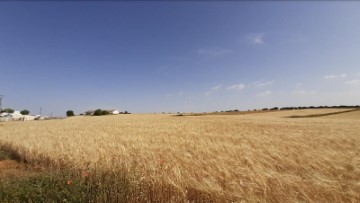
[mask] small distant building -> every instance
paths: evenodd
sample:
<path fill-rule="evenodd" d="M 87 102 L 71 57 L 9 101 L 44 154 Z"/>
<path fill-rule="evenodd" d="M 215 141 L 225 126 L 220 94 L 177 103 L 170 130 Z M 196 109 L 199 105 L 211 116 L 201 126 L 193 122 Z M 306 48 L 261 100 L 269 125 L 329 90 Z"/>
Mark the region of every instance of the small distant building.
<path fill-rule="evenodd" d="M 21 114 L 20 111 L 15 111 L 11 114 L 10 115 L 13 120 L 20 120 L 25 116 Z"/>
<path fill-rule="evenodd" d="M 6 117 L 10 115 L 10 113 L 4 112 L 0 114 L 0 117 Z"/>
<path fill-rule="evenodd" d="M 36 115 L 35 117 L 34 115 L 34 120 L 47 120 L 50 118 L 46 116 Z"/>
<path fill-rule="evenodd" d="M 36 116 L 30 115 L 24 115 L 23 119 L 24 117 L 24 121 L 36 120 Z"/>
<path fill-rule="evenodd" d="M 114 109 L 110 110 L 103 110 L 106 111 L 110 114 L 111 114 L 115 115 L 120 113 L 118 110 Z"/>

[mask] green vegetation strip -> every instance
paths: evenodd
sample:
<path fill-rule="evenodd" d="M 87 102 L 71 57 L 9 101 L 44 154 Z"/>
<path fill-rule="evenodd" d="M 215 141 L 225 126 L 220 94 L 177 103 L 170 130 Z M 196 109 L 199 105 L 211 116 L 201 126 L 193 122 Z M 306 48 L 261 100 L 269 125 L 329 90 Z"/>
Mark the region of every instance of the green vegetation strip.
<path fill-rule="evenodd" d="M 27 202 L 120 202 L 183 202 L 187 201 L 198 202 L 213 202 L 218 198 L 204 192 L 189 188 L 188 187 L 186 195 L 172 186 L 158 182 L 139 181 L 136 175 L 135 167 L 129 172 L 122 166 L 115 167 L 110 170 L 102 169 L 89 169 L 61 168 L 45 167 L 49 163 L 44 159 L 45 164 L 39 172 L 34 165 L 43 163 L 39 160 L 27 161 L 21 155 L 16 152 L 16 147 L 10 144 L 2 144 L 0 141 L 0 162 L 6 160 L 16 160 L 19 164 L 23 164 L 26 169 L 22 172 L 28 175 L 22 176 L 0 177 L 0 203 Z"/>
<path fill-rule="evenodd" d="M 345 113 L 356 111 L 359 111 L 360 109 L 351 109 L 353 110 L 349 110 L 337 112 L 328 113 L 320 114 L 315 114 L 300 116 L 290 116 L 286 118 L 309 118 L 320 117 L 333 115 Z"/>
<path fill-rule="evenodd" d="M 12 175 L 8 177 L 3 174 L 0 177 L 0 203 L 15 202 L 128 202 L 135 187 L 130 184 L 130 180 L 128 175 L 122 167 L 109 171 L 104 170 L 102 171 L 78 169 L 66 169 L 52 168 L 44 166 L 39 172 L 33 164 L 23 159 L 21 155 L 17 153 L 16 147 L 9 144 L 4 144 L 0 143 L 0 164 L 5 164 L 12 160 L 17 161 L 18 164 L 23 165 L 25 169 L 15 168 L 11 168 L 12 171 L 16 170 L 20 173 L 26 175 Z M 41 160 L 35 160 L 36 164 L 41 163 Z"/>
<path fill-rule="evenodd" d="M 79 176 L 78 174 L 68 171 L 60 171 L 56 172 L 44 172 L 28 177 L 0 180 L 0 196 L 1 202 L 126 202 L 129 198 L 129 182 L 123 178 L 111 179 L 106 177 L 115 177 L 113 176 L 102 177 L 107 184 L 101 184 L 98 179 L 90 176 Z"/>

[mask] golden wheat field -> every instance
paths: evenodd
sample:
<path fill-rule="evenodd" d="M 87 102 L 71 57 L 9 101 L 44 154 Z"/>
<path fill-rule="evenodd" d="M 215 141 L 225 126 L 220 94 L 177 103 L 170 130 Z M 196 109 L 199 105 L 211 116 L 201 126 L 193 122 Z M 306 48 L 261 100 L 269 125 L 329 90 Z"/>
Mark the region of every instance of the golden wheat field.
<path fill-rule="evenodd" d="M 360 111 L 310 118 L 287 118 L 291 116 L 331 113 L 344 110 L 336 109 L 324 109 L 320 110 L 307 110 L 285 111 L 240 115 L 179 116 L 154 114 L 139 114 L 93 117 L 76 117 L 60 120 L 0 123 L 0 144 L 11 143 L 28 162 L 45 162 L 55 167 L 65 167 L 100 171 L 110 171 L 121 166 L 126 173 L 130 175 L 134 184 L 142 183 L 150 187 L 141 189 L 145 196 L 158 196 L 154 201 L 195 202 L 207 201 L 220 202 L 360 202 Z"/>

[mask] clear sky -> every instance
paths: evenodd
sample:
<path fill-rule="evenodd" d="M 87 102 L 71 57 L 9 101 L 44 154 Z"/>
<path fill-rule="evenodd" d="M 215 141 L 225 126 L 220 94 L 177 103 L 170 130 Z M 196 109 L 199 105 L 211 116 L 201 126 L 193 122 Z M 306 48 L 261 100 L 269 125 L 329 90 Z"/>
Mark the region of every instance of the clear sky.
<path fill-rule="evenodd" d="M 206 2 L 184 1 L 171 2 L 141 1 L 134 2 L 98 1 L 81 2 L 69 1 L 59 2 L 55 1 L 11 2 L 0 2 L 0 95 L 6 95 L 3 99 L 3 107 L 9 107 L 17 110 L 28 109 L 34 114 L 38 114 L 41 106 L 43 114 L 63 116 L 67 110 L 72 109 L 78 114 L 90 109 L 103 108 L 126 110 L 130 112 L 197 112 L 236 109 L 244 110 L 267 107 L 322 105 L 360 105 L 360 2 L 350 1 L 346 2 L 298 1 L 294 2 L 278 1 L 266 2 L 260 1 L 228 2 L 212 1 Z"/>

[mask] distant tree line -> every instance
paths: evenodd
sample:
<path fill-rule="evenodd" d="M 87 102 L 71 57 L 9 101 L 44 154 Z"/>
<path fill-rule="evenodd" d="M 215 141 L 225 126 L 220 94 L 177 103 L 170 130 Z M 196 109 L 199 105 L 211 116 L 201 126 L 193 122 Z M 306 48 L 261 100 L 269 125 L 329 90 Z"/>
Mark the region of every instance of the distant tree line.
<path fill-rule="evenodd" d="M 1 113 L 14 113 L 14 110 L 10 108 L 4 108 L 6 109 L 2 109 L 0 112 Z"/>
<path fill-rule="evenodd" d="M 251 111 L 270 111 L 285 110 L 289 110 L 306 109 L 317 109 L 334 108 L 348 109 L 351 108 L 360 108 L 360 105 L 340 105 L 338 106 L 308 106 L 290 107 L 280 107 L 282 108 L 276 107 L 270 108 L 254 109 Z M 240 111 L 236 109 L 234 110 L 230 110 L 220 111 L 223 112 L 236 112 Z M 247 110 L 250 111 L 252 110 Z"/>
<path fill-rule="evenodd" d="M 100 109 L 97 109 L 97 111 L 96 109 L 92 115 L 95 116 L 109 115 L 110 113 L 109 111 Z M 119 112 L 119 114 L 131 114 L 127 111 L 123 111 L 125 112 Z"/>
<path fill-rule="evenodd" d="M 94 111 L 93 115 L 95 116 L 108 115 L 109 113 L 109 112 L 104 110 L 98 109 Z"/>
<path fill-rule="evenodd" d="M 239 112 L 239 110 L 237 109 L 233 110 L 229 110 L 221 111 L 222 112 Z M 217 112 L 218 111 L 214 112 L 217 113 Z M 206 113 L 205 111 L 204 113 Z"/>
<path fill-rule="evenodd" d="M 84 113 L 82 113 L 78 115 L 94 116 L 100 116 L 112 114 L 107 110 L 97 109 L 94 111 L 88 111 L 83 114 Z M 68 110 L 66 113 L 67 117 L 75 116 L 75 114 L 73 110 Z M 127 111 L 125 111 L 123 112 L 119 112 L 119 114 L 132 114 Z"/>
<path fill-rule="evenodd" d="M 360 105 L 341 105 L 337 106 L 307 106 L 291 107 L 285 107 L 277 108 L 279 107 L 270 108 L 266 108 L 260 109 L 264 111 L 269 110 L 273 110 L 271 111 L 278 110 L 289 110 L 306 109 L 323 109 L 328 108 L 326 109 L 333 108 L 340 108 L 344 109 L 355 108 L 360 108 Z M 256 110 L 255 108 L 254 110 Z"/>

